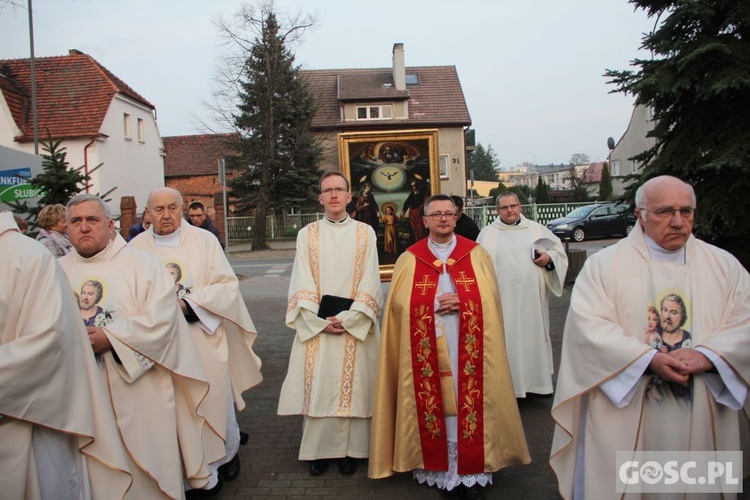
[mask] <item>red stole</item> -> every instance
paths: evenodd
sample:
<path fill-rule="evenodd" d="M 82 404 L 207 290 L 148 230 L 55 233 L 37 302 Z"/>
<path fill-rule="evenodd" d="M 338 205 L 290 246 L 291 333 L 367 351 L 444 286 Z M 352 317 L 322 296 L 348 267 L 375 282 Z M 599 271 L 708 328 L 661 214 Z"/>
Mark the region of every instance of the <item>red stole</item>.
<path fill-rule="evenodd" d="M 410 334 L 415 397 L 424 466 L 426 470 L 448 471 L 447 437 L 438 365 L 438 354 L 434 320 L 434 303 L 443 263 L 429 250 L 427 237 L 407 249 L 416 257 L 414 277 L 410 301 Z M 484 472 L 484 452 L 483 405 L 484 401 L 483 332 L 484 324 L 480 292 L 470 255 L 471 250 L 478 244 L 470 240 L 457 236 L 456 247 L 445 264 L 460 298 L 458 357 L 458 394 L 456 399 L 458 414 L 458 474 L 475 474 Z"/>

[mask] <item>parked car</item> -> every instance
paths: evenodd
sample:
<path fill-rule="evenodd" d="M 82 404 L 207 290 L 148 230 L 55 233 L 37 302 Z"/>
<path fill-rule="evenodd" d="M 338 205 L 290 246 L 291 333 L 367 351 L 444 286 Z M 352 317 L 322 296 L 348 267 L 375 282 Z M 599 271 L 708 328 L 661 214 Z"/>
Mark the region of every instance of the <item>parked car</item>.
<path fill-rule="evenodd" d="M 630 211 L 630 207 L 626 204 L 616 205 L 612 203 L 605 204 L 594 204 L 578 207 L 563 217 L 548 222 L 547 227 L 555 234 L 563 240 L 568 239 L 578 242 L 594 237 L 605 237 L 617 235 L 627 236 L 636 223 L 636 218 Z"/>

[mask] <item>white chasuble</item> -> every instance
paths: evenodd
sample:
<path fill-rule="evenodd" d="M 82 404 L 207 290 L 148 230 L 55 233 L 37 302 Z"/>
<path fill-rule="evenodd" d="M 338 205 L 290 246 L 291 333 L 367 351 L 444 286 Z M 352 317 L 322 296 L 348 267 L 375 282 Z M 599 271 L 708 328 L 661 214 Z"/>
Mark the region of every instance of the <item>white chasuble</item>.
<path fill-rule="evenodd" d="M 209 474 L 201 439 L 205 426 L 201 404 L 208 390 L 208 385 L 192 338 L 181 335 L 180 321 L 171 278 L 156 259 L 125 245 L 125 241 L 118 235 L 106 248 L 93 257 L 83 258 L 75 250 L 60 260 L 73 290 L 78 295 L 82 318 L 88 310 L 95 309 L 93 325 L 102 327 L 112 345 L 112 350 L 99 357 L 100 375 L 107 384 L 118 426 L 133 466 L 141 469 L 129 494 L 134 498 L 182 497 L 183 493 L 183 471 L 193 488 L 205 486 Z"/>
<path fill-rule="evenodd" d="M 628 237 L 589 258 L 577 279 L 565 328 L 559 380 L 552 415 L 556 425 L 550 462 L 558 477 L 562 497 L 575 498 L 584 495 L 588 498 L 615 498 L 615 452 L 620 451 L 649 450 L 750 450 L 747 411 L 735 410 L 716 400 L 708 385 L 718 374 L 693 375 L 687 387 L 667 383 L 647 373 L 642 374 L 624 403 L 611 401 L 602 388 L 655 349 L 681 348 L 705 349 L 726 363 L 746 386 L 750 380 L 750 277 L 734 257 L 691 236 L 685 247 L 685 263 L 655 262 L 650 257 L 642 228 L 638 224 Z"/>
<path fill-rule="evenodd" d="M 561 296 L 568 265 L 567 255 L 558 237 L 542 225 L 521 216 L 519 223 L 514 225 L 504 224 L 499 218 L 480 232 L 477 241 L 489 254 L 494 265 L 501 297 L 507 354 L 513 381 L 514 392 L 517 398 L 523 398 L 528 393 L 549 394 L 553 392 L 552 376 L 554 372 L 551 342 L 549 332 L 549 292 Z M 549 247 L 544 249 L 552 259 L 554 270 L 548 270 L 533 263 L 533 245 L 542 239 Z"/>

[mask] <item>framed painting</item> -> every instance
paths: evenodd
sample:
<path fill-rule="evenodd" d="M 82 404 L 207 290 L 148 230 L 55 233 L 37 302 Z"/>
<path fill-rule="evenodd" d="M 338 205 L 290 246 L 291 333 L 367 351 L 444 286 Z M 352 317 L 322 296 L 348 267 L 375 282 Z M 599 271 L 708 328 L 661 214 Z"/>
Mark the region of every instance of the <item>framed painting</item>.
<path fill-rule="evenodd" d="M 350 180 L 352 200 L 347 209 L 351 217 L 371 225 L 376 232 L 381 281 L 390 281 L 395 263 L 400 254 L 413 243 L 428 235 L 422 220 L 422 207 L 426 198 L 440 192 L 440 182 L 437 129 L 420 130 L 343 133 L 338 135 L 339 151 L 339 162 L 343 174 Z"/>

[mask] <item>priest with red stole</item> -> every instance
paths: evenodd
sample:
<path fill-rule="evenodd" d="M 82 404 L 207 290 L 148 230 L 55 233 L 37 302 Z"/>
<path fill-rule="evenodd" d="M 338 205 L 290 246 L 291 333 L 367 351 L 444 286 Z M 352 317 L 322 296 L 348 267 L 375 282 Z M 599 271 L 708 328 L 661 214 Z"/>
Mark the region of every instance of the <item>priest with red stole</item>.
<path fill-rule="evenodd" d="M 413 245 L 399 257 L 395 267 L 383 325 L 374 407 L 368 476 L 372 478 L 383 478 L 398 472 L 413 471 L 415 479 L 466 498 L 483 498 L 482 487 L 492 483 L 491 473 L 510 465 L 530 463 L 530 458 L 512 386 L 505 348 L 500 297 L 493 267 L 488 254 L 474 242 L 454 234 L 457 210 L 449 195 L 434 195 L 425 202 L 423 222 L 430 236 Z"/>

